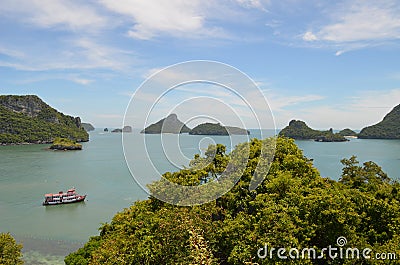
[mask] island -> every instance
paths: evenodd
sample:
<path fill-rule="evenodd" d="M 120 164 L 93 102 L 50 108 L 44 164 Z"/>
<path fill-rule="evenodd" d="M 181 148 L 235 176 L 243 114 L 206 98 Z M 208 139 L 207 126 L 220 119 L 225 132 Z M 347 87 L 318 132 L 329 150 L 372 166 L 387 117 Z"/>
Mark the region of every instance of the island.
<path fill-rule="evenodd" d="M 204 123 L 199 125 L 192 129 L 189 133 L 191 135 L 249 135 L 250 133 L 248 130 L 237 127 L 229 126 L 223 126 L 219 123 Z"/>
<path fill-rule="evenodd" d="M 82 145 L 77 143 L 76 141 L 70 139 L 57 137 L 58 138 L 55 138 L 51 146 L 50 145 L 50 149 L 57 150 L 65 150 L 63 151 L 70 150 L 82 150 Z"/>
<path fill-rule="evenodd" d="M 349 141 L 345 137 L 337 133 L 334 133 L 332 128 L 326 131 L 315 130 L 309 127 L 304 121 L 298 120 L 291 120 L 287 126 L 279 132 L 279 135 L 299 140 L 314 140 L 318 142 L 342 142 Z"/>
<path fill-rule="evenodd" d="M 176 114 L 171 114 L 166 117 L 166 118 L 162 119 L 157 122 L 153 124 L 152 124 L 141 131 L 141 133 L 148 134 L 153 134 L 170 133 L 177 134 L 184 133 L 188 133 L 192 130 L 184 124 L 184 123 L 179 120 Z"/>
<path fill-rule="evenodd" d="M 81 123 L 82 126 L 87 132 L 95 130 L 94 126 L 92 124 L 88 123 Z"/>
<path fill-rule="evenodd" d="M 382 121 L 374 125 L 363 128 L 358 135 L 358 138 L 365 139 L 400 139 L 400 104 L 395 107 L 384 117 Z"/>
<path fill-rule="evenodd" d="M 82 126 L 80 117 L 73 117 L 62 113 L 51 107 L 35 95 L 26 95 L 22 96 L 16 95 L 0 95 L 0 144 L 4 145 L 13 144 L 22 144 L 26 143 L 31 144 L 52 143 L 56 137 L 68 138 L 78 142 L 89 141 L 89 135 Z"/>
<path fill-rule="evenodd" d="M 357 137 L 358 135 L 358 133 L 348 128 L 344 129 L 338 132 L 338 134 L 343 136 L 346 137 Z"/>
<path fill-rule="evenodd" d="M 123 133 L 121 132 L 127 133 L 131 133 L 132 131 L 132 127 L 130 126 L 124 126 L 122 129 L 118 128 L 111 131 L 113 133 Z"/>

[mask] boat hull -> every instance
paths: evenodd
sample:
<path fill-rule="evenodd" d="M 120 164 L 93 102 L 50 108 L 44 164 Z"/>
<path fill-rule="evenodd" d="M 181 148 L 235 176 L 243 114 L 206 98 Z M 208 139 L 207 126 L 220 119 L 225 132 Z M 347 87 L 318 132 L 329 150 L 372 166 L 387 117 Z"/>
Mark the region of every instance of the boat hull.
<path fill-rule="evenodd" d="M 47 201 L 43 202 L 42 206 L 48 206 L 64 204 L 68 204 L 82 202 L 85 200 L 86 196 L 87 195 L 83 195 L 71 200 L 57 201 Z"/>

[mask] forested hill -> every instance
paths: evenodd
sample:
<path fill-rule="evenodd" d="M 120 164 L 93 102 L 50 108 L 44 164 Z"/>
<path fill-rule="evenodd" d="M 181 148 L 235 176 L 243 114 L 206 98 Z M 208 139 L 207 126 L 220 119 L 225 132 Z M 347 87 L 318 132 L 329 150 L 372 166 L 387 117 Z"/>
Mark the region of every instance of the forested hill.
<path fill-rule="evenodd" d="M 190 128 L 187 127 L 184 123 L 179 120 L 176 114 L 171 114 L 165 118 L 160 120 L 156 123 L 152 124 L 141 131 L 141 133 L 150 134 L 172 133 L 177 134 L 182 133 L 186 133 L 190 132 Z"/>
<path fill-rule="evenodd" d="M 226 148 L 222 145 L 210 146 L 204 157 L 196 155 L 188 168 L 175 172 L 167 172 L 163 176 L 172 182 L 187 186 L 195 186 L 214 181 L 224 174 L 236 174 L 235 167 L 241 161 L 248 161 L 240 179 L 232 189 L 221 197 L 206 204 L 187 207 L 170 205 L 150 196 L 149 200 L 135 202 L 132 206 L 115 215 L 110 223 L 101 225 L 99 236 L 91 237 L 85 246 L 65 258 L 66 265 L 89 264 L 152 264 L 206 264 L 210 265 L 269 264 L 332 264 L 377 264 L 366 259 L 331 259 L 326 252 L 317 259 L 309 257 L 283 260 L 274 252 L 272 256 L 258 257 L 259 249 L 268 244 L 268 252 L 273 248 L 297 249 L 314 248 L 321 254 L 320 249 L 336 246 L 337 238 L 345 238 L 347 243 L 343 250 L 356 248 L 362 251 L 368 248 L 381 253 L 395 253 L 400 258 L 400 183 L 391 181 L 378 165 L 373 162 L 366 162 L 361 166 L 355 157 L 342 160 L 343 168 L 340 182 L 321 177 L 318 171 L 311 162 L 294 143 L 292 139 L 278 138 L 276 142 L 276 151 L 269 169 L 265 167 L 269 162 L 268 156 L 263 155 L 261 147 L 270 149 L 275 144 L 273 138 L 264 140 L 253 139 L 251 142 L 240 144 L 229 154 L 225 153 Z M 254 173 L 265 180 L 253 192 L 248 189 Z M 161 181 L 150 184 L 149 189 L 155 192 L 166 192 L 165 186 Z M 187 199 L 175 193 L 168 193 L 168 198 L 179 203 L 179 199 Z M 393 260 L 381 264 L 399 264 Z M 190 197 L 198 194 L 188 193 Z"/>
<path fill-rule="evenodd" d="M 295 139 L 304 140 L 312 139 L 317 141 L 324 142 L 339 142 L 348 141 L 345 137 L 337 133 L 333 133 L 332 129 L 325 131 L 315 130 L 307 126 L 307 125 L 304 121 L 296 120 L 292 120 L 285 128 L 280 131 L 279 135 Z"/>
<path fill-rule="evenodd" d="M 82 127 L 80 118 L 66 115 L 51 107 L 35 95 L 18 96 L 14 95 L 0 95 L 0 144 L 23 143 L 50 143 L 57 137 L 69 138 L 80 142 L 89 140 L 89 135 Z"/>
<path fill-rule="evenodd" d="M 359 138 L 382 139 L 400 139 L 400 103 L 391 111 L 384 117 L 382 121 L 374 125 L 366 127 L 362 129 L 358 136 Z"/>

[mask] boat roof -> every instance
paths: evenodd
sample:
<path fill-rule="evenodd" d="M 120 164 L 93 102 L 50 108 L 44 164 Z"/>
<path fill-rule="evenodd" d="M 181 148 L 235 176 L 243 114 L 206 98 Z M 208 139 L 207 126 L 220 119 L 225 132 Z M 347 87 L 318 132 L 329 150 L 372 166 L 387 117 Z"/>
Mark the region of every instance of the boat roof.
<path fill-rule="evenodd" d="M 70 189 L 66 192 L 68 193 L 63 193 L 65 192 L 61 191 L 58 193 L 53 193 L 45 194 L 45 197 L 48 197 L 57 196 L 73 192 L 75 192 L 75 188 L 71 188 L 73 189 Z"/>

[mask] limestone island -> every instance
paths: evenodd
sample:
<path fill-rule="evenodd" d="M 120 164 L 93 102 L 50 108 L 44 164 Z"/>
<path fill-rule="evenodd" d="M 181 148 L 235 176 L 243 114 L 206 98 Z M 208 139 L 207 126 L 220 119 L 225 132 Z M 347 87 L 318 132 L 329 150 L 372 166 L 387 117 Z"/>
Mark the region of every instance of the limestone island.
<path fill-rule="evenodd" d="M 367 139 L 400 139 L 400 105 L 397 105 L 384 117 L 382 121 L 374 125 L 363 128 L 358 135 L 358 138 Z"/>
<path fill-rule="evenodd" d="M 132 131 L 132 127 L 130 126 L 125 126 L 121 129 L 118 128 L 111 131 L 113 133 L 131 133 Z M 106 127 L 107 131 L 109 130 Z"/>
<path fill-rule="evenodd" d="M 177 134 L 184 133 L 188 133 L 192 130 L 184 124 L 184 123 L 179 120 L 176 114 L 171 114 L 166 117 L 166 118 L 162 119 L 157 122 L 153 124 L 152 124 L 141 131 L 141 133 L 148 134 L 153 134 L 170 133 Z"/>
<path fill-rule="evenodd" d="M 35 95 L 27 95 L 23 96 L 15 95 L 0 95 L 0 144 L 4 145 L 13 144 L 35 144 L 52 143 L 56 137 L 68 138 L 78 142 L 89 141 L 89 135 L 82 126 L 80 117 L 73 117 L 62 113 L 51 107 Z"/>
<path fill-rule="evenodd" d="M 189 133 L 191 135 L 249 135 L 250 133 L 248 130 L 237 127 L 229 126 L 222 126 L 221 124 L 217 123 L 204 123 L 199 125 L 192 129 Z"/>
<path fill-rule="evenodd" d="M 346 137 L 357 137 L 358 135 L 358 133 L 348 128 L 344 129 L 338 132 L 338 134 L 343 136 Z"/>
<path fill-rule="evenodd" d="M 314 140 L 318 142 L 341 142 L 350 141 L 338 133 L 333 133 L 333 129 L 325 131 L 315 130 L 307 126 L 307 125 L 304 121 L 296 120 L 292 120 L 286 127 L 279 132 L 279 135 L 299 140 Z"/>
<path fill-rule="evenodd" d="M 65 150 L 63 151 L 70 150 L 82 150 L 82 145 L 77 143 L 76 141 L 66 138 L 57 137 L 55 139 L 50 147 L 50 149 L 57 150 Z"/>
<path fill-rule="evenodd" d="M 87 132 L 95 130 L 94 126 L 92 124 L 88 123 L 83 123 L 81 124 L 82 126 Z"/>

